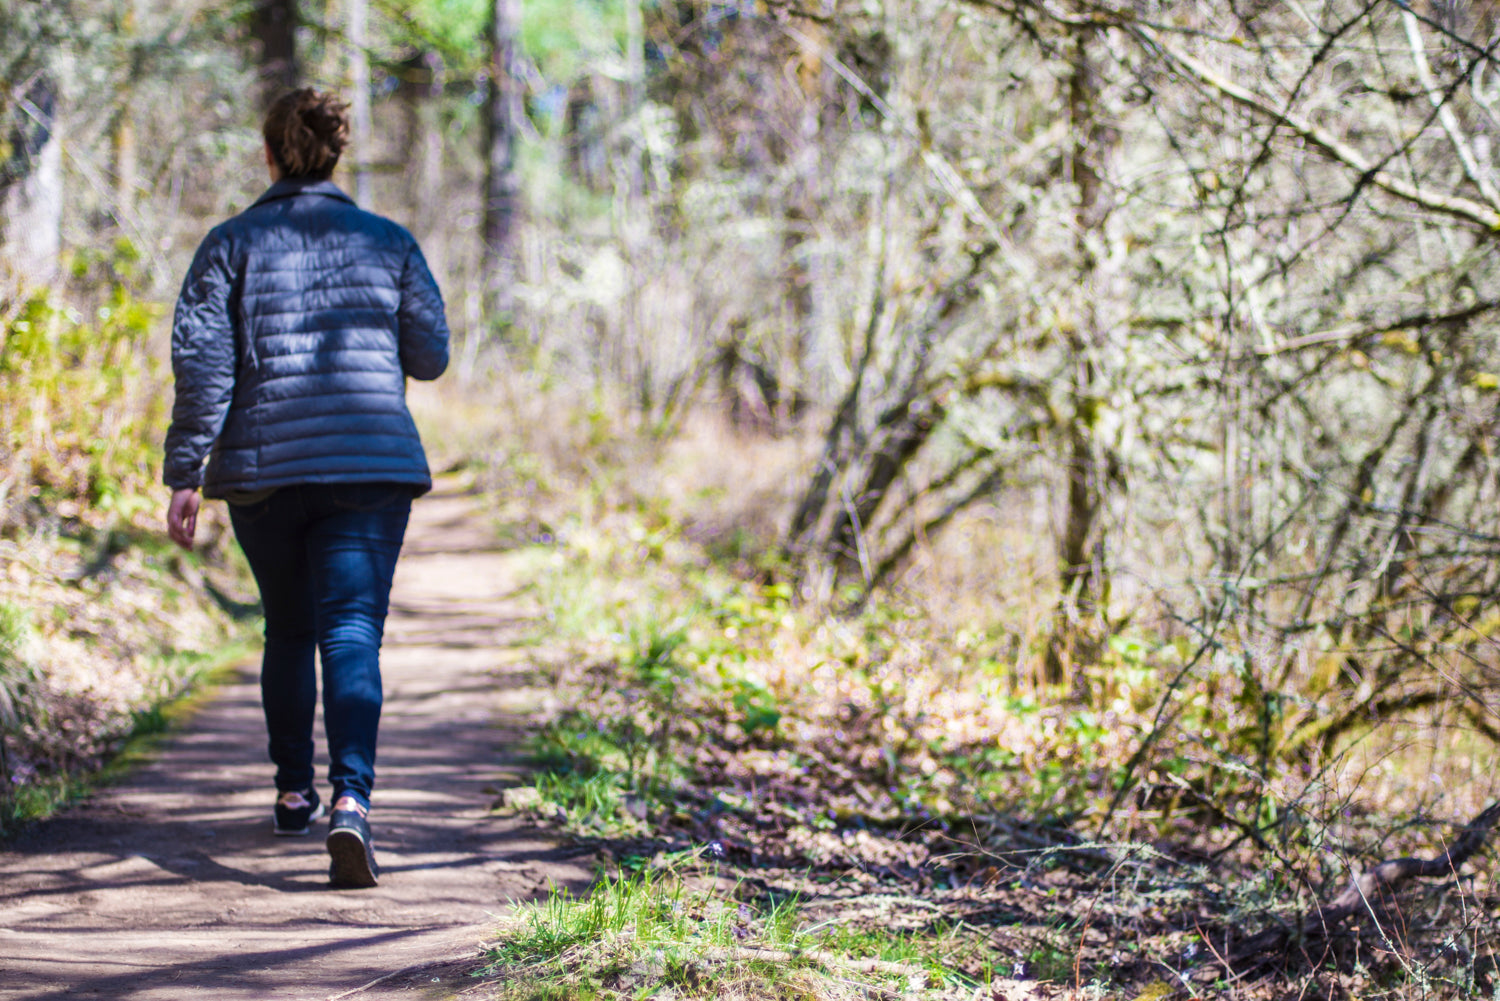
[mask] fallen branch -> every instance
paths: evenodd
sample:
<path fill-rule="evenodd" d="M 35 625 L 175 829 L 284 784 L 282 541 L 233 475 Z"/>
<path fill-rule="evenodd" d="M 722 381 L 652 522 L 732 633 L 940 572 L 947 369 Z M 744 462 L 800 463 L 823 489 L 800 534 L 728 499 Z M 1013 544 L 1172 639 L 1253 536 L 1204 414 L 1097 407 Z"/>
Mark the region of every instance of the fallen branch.
<path fill-rule="evenodd" d="M 1341 923 L 1361 912 L 1373 913 L 1373 902 L 1388 897 L 1401 884 L 1413 878 L 1430 878 L 1456 875 L 1459 868 L 1483 847 L 1493 826 L 1500 817 L 1500 802 L 1495 802 L 1465 826 L 1447 850 L 1439 856 L 1427 859 L 1407 857 L 1385 861 L 1358 875 L 1334 898 L 1307 917 L 1299 929 L 1292 927 L 1276 927 L 1270 928 L 1240 943 L 1228 965 L 1238 965 L 1265 953 L 1284 950 L 1296 937 L 1304 941 L 1327 939 Z"/>

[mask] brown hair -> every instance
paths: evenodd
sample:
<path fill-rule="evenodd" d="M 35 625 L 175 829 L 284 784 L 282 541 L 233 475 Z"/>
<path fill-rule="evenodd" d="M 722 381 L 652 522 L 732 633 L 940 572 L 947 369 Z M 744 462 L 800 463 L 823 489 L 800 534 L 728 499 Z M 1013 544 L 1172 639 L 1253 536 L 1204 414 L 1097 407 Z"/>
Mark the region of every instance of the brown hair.
<path fill-rule="evenodd" d="M 350 129 L 347 105 L 336 96 L 306 87 L 280 97 L 268 111 L 263 128 L 263 135 L 273 158 L 284 176 L 325 179 L 330 176 L 348 142 Z"/>

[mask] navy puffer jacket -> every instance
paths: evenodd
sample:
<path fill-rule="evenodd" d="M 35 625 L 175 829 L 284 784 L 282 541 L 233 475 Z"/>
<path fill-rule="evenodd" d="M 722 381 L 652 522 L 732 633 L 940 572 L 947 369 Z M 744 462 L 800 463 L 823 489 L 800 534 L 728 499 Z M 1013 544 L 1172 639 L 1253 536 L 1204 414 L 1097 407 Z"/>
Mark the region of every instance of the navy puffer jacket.
<path fill-rule="evenodd" d="M 432 487 L 419 435 L 405 403 L 405 377 L 435 379 L 448 362 L 448 331 L 440 292 L 413 237 L 398 224 L 361 210 L 332 182 L 295 178 L 278 181 L 249 209 L 212 230 L 198 249 L 177 303 L 172 340 L 176 398 L 166 444 L 164 483 L 175 489 L 201 486 L 208 498 L 304 483 L 383 482 L 409 484 L 417 494 Z"/>

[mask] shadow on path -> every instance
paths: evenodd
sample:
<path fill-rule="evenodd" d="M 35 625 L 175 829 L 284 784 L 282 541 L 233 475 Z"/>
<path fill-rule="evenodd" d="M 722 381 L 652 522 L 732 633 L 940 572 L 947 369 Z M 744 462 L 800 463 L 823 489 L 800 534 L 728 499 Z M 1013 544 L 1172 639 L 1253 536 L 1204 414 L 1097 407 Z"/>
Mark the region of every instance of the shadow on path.
<path fill-rule="evenodd" d="M 61 816 L 32 827 L 0 854 L 0 999 L 109 998 L 326 998 L 403 967 L 473 948 L 510 901 L 535 899 L 554 884 L 580 890 L 592 880 L 591 858 L 556 845 L 518 820 L 491 816 L 489 786 L 524 767 L 515 749 L 522 732 L 497 706 L 502 693 L 511 705 L 532 675 L 521 640 L 534 619 L 515 578 L 516 557 L 490 546 L 474 498 L 449 491 L 415 504 L 407 553 L 399 566 L 382 665 L 386 689 L 373 823 L 382 869 L 381 886 L 367 891 L 328 890 L 321 828 L 305 839 L 271 835 L 271 778 L 253 663 L 162 746 L 155 760 Z M 378 987 L 360 999 L 387 997 Z"/>

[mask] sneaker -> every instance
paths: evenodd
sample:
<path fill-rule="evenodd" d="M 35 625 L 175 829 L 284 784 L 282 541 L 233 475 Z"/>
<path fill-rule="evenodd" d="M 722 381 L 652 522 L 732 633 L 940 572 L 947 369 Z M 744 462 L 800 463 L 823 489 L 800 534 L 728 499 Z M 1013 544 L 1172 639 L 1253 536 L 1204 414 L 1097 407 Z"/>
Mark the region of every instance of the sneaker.
<path fill-rule="evenodd" d="M 329 881 L 333 888 L 367 888 L 377 886 L 378 870 L 374 856 L 373 845 L 365 808 L 351 797 L 340 797 L 331 815 L 330 828 L 325 844 L 331 858 Z"/>
<path fill-rule="evenodd" d="M 302 791 L 284 791 L 279 794 L 274 807 L 274 833 L 278 836 L 301 836 L 309 833 L 311 823 L 324 816 L 325 810 L 315 789 L 310 788 Z"/>

